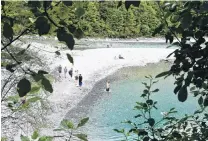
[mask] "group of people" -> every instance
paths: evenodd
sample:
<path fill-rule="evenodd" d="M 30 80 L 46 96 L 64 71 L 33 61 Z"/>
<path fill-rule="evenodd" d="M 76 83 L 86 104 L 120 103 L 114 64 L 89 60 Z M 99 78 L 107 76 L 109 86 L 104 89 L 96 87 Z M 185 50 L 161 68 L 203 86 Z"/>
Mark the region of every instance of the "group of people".
<path fill-rule="evenodd" d="M 82 81 L 83 79 L 82 75 L 78 73 L 78 70 L 75 70 L 75 73 L 74 78 L 77 83 L 78 81 L 77 86 L 80 86 L 81 87 L 83 83 Z M 72 79 L 73 77 L 73 68 L 71 68 L 68 72 L 66 65 L 64 69 L 64 75 L 66 79 L 67 75 L 67 70 L 69 75 Z M 110 83 L 108 80 L 106 83 L 106 91 L 109 92 L 110 90 Z M 59 78 L 61 78 L 62 68 L 61 64 L 60 66 L 59 64 L 58 70 L 59 74 Z"/>
<path fill-rule="evenodd" d="M 78 75 L 78 70 L 75 70 L 75 74 L 74 77 L 76 82 L 78 82 L 78 84 L 77 85 L 81 87 L 82 86 L 82 82 L 83 78 L 81 74 Z M 65 65 L 64 72 L 65 79 L 67 76 L 67 70 L 69 75 L 72 79 L 73 77 L 73 68 L 72 68 L 68 71 L 67 67 Z M 59 64 L 58 70 L 59 74 L 59 78 L 61 78 L 62 68 L 61 64 L 60 66 Z"/>

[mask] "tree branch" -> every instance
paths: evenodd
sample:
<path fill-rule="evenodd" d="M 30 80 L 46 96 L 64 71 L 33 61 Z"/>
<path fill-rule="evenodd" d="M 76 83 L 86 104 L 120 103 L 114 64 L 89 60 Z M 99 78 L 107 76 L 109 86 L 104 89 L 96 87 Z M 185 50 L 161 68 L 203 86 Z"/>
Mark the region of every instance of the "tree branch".
<path fill-rule="evenodd" d="M 10 89 L 18 83 L 15 82 L 9 86 L 11 87 L 6 91 L 4 95 L 2 96 L 1 101 L 2 103 L 5 99 L 5 98 L 10 90 L 12 90 Z"/>
<path fill-rule="evenodd" d="M 178 37 L 177 36 L 172 30 L 169 26 L 167 20 L 165 18 L 164 10 L 163 12 L 162 9 L 159 3 L 157 2 L 158 5 L 163 17 L 164 17 L 164 19 L 160 18 L 163 20 L 164 20 L 166 25 L 169 30 L 175 37 L 178 41 L 181 46 L 182 44 Z"/>
<path fill-rule="evenodd" d="M 17 40 L 23 35 L 27 32 L 32 25 L 30 26 L 24 30 L 21 34 L 14 39 L 3 47 L 2 49 L 1 47 L 1 51 L 5 49 L 15 41 Z M 1 43 L 3 43 L 2 40 Z"/>
<path fill-rule="evenodd" d="M 9 81 L 10 83 L 10 78 L 12 77 L 14 73 L 12 73 L 7 79 L 7 80 L 2 87 L 1 94 L 3 93 L 5 87 L 8 83 Z"/>
<path fill-rule="evenodd" d="M 52 20 L 47 12 L 47 7 L 44 7 L 44 11 L 46 16 L 51 23 L 55 26 L 59 28 L 64 28 L 62 27 L 57 24 Z"/>

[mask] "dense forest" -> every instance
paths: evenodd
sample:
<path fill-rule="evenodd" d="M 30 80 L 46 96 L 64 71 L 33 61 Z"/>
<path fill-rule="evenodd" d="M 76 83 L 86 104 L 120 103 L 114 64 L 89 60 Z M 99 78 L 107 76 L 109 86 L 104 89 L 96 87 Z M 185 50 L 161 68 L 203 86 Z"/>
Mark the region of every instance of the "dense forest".
<path fill-rule="evenodd" d="M 52 2 L 53 8 L 47 10 L 54 22 L 60 25 L 69 25 L 68 28 L 71 32 L 76 28 L 80 28 L 84 33 L 84 37 L 93 37 L 130 38 L 145 36 L 147 37 L 151 37 L 154 30 L 157 27 L 161 24 L 161 17 L 158 5 L 153 1 L 142 1 L 139 7 L 130 6 L 128 10 L 126 10 L 125 5 L 121 5 L 118 9 L 118 1 L 94 2 L 73 2 L 73 5 L 69 7 L 62 3 L 60 3 L 56 7 L 57 2 Z M 31 21 L 36 21 L 33 12 L 29 10 L 28 3 L 24 1 L 10 2 L 7 1 L 4 9 L 8 16 L 15 19 L 19 22 L 14 25 L 14 30 L 18 33 L 30 24 L 31 24 Z M 54 25 L 51 24 L 49 35 L 55 35 L 54 30 L 56 29 Z M 40 8 L 36 9 L 32 9 L 36 12 L 36 15 L 40 14 L 43 10 Z M 76 12 L 84 13 L 83 17 L 78 17 Z M 77 4 L 84 9 L 77 10 Z M 164 31 L 159 34 L 164 35 Z M 55 16 L 60 15 L 62 16 Z"/>

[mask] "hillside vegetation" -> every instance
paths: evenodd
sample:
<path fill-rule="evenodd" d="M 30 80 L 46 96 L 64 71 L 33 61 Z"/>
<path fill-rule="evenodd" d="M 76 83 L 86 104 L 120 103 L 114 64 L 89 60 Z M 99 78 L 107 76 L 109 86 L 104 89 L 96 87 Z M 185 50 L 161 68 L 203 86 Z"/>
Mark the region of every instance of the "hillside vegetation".
<path fill-rule="evenodd" d="M 126 10 L 125 5 L 121 5 L 118 9 L 118 1 L 108 1 L 104 2 L 73 2 L 73 5 L 69 7 L 62 3 L 60 3 L 56 6 L 57 2 L 52 2 L 53 8 L 47 10 L 54 22 L 60 25 L 69 25 L 68 28 L 71 32 L 76 28 L 80 28 L 84 33 L 83 37 L 107 37 L 116 38 L 114 37 L 123 38 L 129 38 L 145 36 L 147 37 L 151 37 L 154 31 L 161 23 L 159 8 L 154 1 L 142 1 L 139 7 L 130 6 L 128 10 Z M 31 10 L 27 2 L 23 1 L 10 2 L 6 1 L 6 4 L 4 8 L 8 16 L 15 19 L 16 24 L 13 27 L 17 34 L 30 24 L 31 24 L 31 21 L 35 21 L 34 13 Z M 54 25 L 51 24 L 49 35 L 55 35 L 54 30 L 56 29 Z M 36 15 L 40 14 L 42 10 L 41 8 L 35 10 Z M 78 17 L 76 12 L 84 13 L 83 17 Z M 75 9 L 78 5 L 84 9 L 84 11 Z M 164 31 L 159 34 L 164 35 Z"/>

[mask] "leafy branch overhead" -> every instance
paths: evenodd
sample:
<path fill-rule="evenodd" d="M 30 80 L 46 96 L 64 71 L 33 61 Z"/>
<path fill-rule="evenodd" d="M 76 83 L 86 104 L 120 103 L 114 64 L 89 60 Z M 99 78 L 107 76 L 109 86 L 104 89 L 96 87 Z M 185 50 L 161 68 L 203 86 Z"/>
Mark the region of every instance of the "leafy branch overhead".
<path fill-rule="evenodd" d="M 74 64 L 74 61 L 71 55 L 67 53 L 67 57 L 70 62 L 70 63 Z"/>
<path fill-rule="evenodd" d="M 204 8 L 208 6 L 207 2 L 200 2 L 188 1 L 183 3 L 171 2 L 165 2 L 163 7 L 159 5 L 160 9 L 163 14 L 163 21 L 162 25 L 155 29 L 154 35 L 156 34 L 166 27 L 169 31 L 166 36 L 166 40 L 169 40 L 173 47 L 174 46 L 178 48 L 167 57 L 174 56 L 175 58 L 170 70 L 157 75 L 156 77 L 161 77 L 165 76 L 166 77 L 172 75 L 176 77 L 176 83 L 175 81 L 176 86 L 173 93 L 178 94 L 179 101 L 183 102 L 187 100 L 188 96 L 188 87 L 192 85 L 199 89 L 204 89 L 206 92 L 207 88 L 203 85 L 207 86 L 208 76 L 207 77 L 208 71 L 208 64 L 207 66 L 208 54 L 207 50 L 208 48 L 208 44 L 205 38 L 208 34 L 208 19 L 206 13 L 208 9 Z M 199 98 L 200 103 L 206 99 L 207 99 L 208 95 L 204 94 Z M 177 40 L 173 43 L 173 36 Z M 194 40 L 190 44 L 190 37 Z M 166 21 L 171 18 L 170 22 Z"/>
<path fill-rule="evenodd" d="M 87 117 L 88 118 L 84 118 L 80 120 L 76 128 L 74 124 L 75 123 L 73 123 L 70 121 L 65 119 L 61 121 L 60 127 L 58 129 L 54 129 L 54 131 L 66 131 L 70 135 L 68 139 L 69 141 L 72 137 L 72 136 L 84 141 L 88 141 L 87 139 L 87 135 L 85 134 L 81 134 L 83 133 L 78 134 L 74 133 L 75 131 L 76 130 L 77 130 L 81 127 L 83 126 L 88 122 L 89 118 Z"/>

